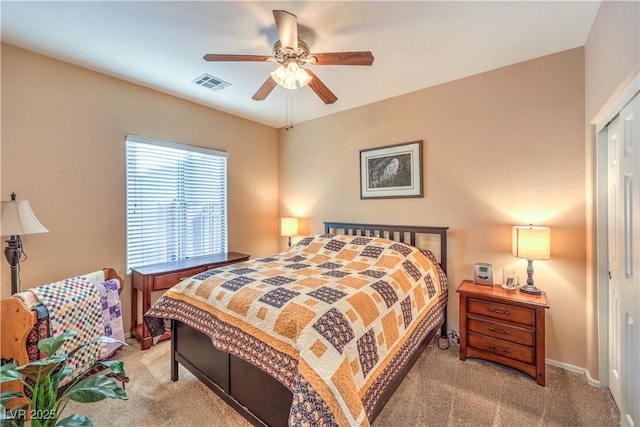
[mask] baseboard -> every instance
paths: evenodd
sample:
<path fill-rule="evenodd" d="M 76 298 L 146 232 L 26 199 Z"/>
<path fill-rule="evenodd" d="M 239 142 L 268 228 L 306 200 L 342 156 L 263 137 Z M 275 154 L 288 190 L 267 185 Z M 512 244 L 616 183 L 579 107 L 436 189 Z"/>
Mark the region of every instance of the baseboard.
<path fill-rule="evenodd" d="M 588 370 L 584 368 L 579 367 L 565 363 L 556 361 L 551 359 L 545 359 L 545 363 L 549 365 L 553 366 L 583 375 L 586 379 L 589 384 L 596 387 L 600 387 L 600 383 L 598 380 L 594 380 L 590 375 Z"/>

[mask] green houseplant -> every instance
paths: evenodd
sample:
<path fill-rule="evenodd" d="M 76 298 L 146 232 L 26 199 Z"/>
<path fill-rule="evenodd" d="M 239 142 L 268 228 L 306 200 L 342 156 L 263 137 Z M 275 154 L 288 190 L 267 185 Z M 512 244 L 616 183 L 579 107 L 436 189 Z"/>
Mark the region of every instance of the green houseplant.
<path fill-rule="evenodd" d="M 73 368 L 68 365 L 70 359 L 78 350 L 95 342 L 122 342 L 104 336 L 86 343 L 67 353 L 55 354 L 65 342 L 77 336 L 77 332 L 68 332 L 58 336 L 44 339 L 38 341 L 38 348 L 46 357 L 18 367 L 13 363 L 4 364 L 0 369 L 0 382 L 19 381 L 32 393 L 30 399 L 21 391 L 5 390 L 0 396 L 2 426 L 24 426 L 28 413 L 31 417 L 31 427 L 73 426 L 93 426 L 85 415 L 74 414 L 62 419 L 58 420 L 69 400 L 85 403 L 95 402 L 108 398 L 128 400 L 126 393 L 115 380 L 107 375 L 113 375 L 126 378 L 122 361 L 101 361 L 97 362 L 65 385 L 61 386 L 64 379 L 72 373 Z M 13 400 L 22 397 L 26 398 L 29 403 L 9 409 L 4 406 Z"/>

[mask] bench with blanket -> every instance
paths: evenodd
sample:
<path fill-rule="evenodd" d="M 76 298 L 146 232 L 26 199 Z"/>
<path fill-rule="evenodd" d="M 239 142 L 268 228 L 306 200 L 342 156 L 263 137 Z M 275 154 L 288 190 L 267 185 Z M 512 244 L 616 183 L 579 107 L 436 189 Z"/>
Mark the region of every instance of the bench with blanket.
<path fill-rule="evenodd" d="M 89 274 L 74 277 L 29 289 L 7 298 L 3 298 L 0 303 L 1 329 L 1 352 L 2 364 L 12 362 L 19 366 L 41 358 L 37 345 L 38 340 L 75 330 L 80 333 L 62 347 L 58 352 L 68 352 L 82 344 L 103 335 L 124 341 L 124 332 L 120 296 L 125 280 L 112 268 L 106 268 Z M 122 344 L 98 343 L 87 347 L 73 355 L 70 365 L 75 366 L 73 375 L 69 376 L 68 380 L 90 367 L 98 360 L 104 360 L 115 353 Z M 10 383 L 8 389 L 19 385 Z"/>

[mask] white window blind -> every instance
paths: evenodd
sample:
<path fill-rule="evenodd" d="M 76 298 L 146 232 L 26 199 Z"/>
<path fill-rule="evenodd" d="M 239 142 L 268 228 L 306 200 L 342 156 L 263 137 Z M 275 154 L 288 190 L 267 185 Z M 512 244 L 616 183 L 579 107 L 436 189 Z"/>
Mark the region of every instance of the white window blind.
<path fill-rule="evenodd" d="M 127 189 L 127 269 L 165 262 L 181 260 L 201 255 L 227 252 L 228 241 L 227 232 L 227 153 L 218 151 L 129 135 L 126 139 Z"/>

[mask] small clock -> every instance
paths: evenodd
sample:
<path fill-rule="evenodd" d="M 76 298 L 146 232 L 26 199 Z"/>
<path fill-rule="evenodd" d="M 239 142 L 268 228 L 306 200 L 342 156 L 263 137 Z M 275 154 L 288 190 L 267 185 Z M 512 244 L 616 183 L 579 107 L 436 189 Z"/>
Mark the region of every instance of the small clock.
<path fill-rule="evenodd" d="M 493 280 L 492 265 L 487 263 L 476 263 L 474 271 L 474 282 L 477 284 L 493 286 Z"/>

